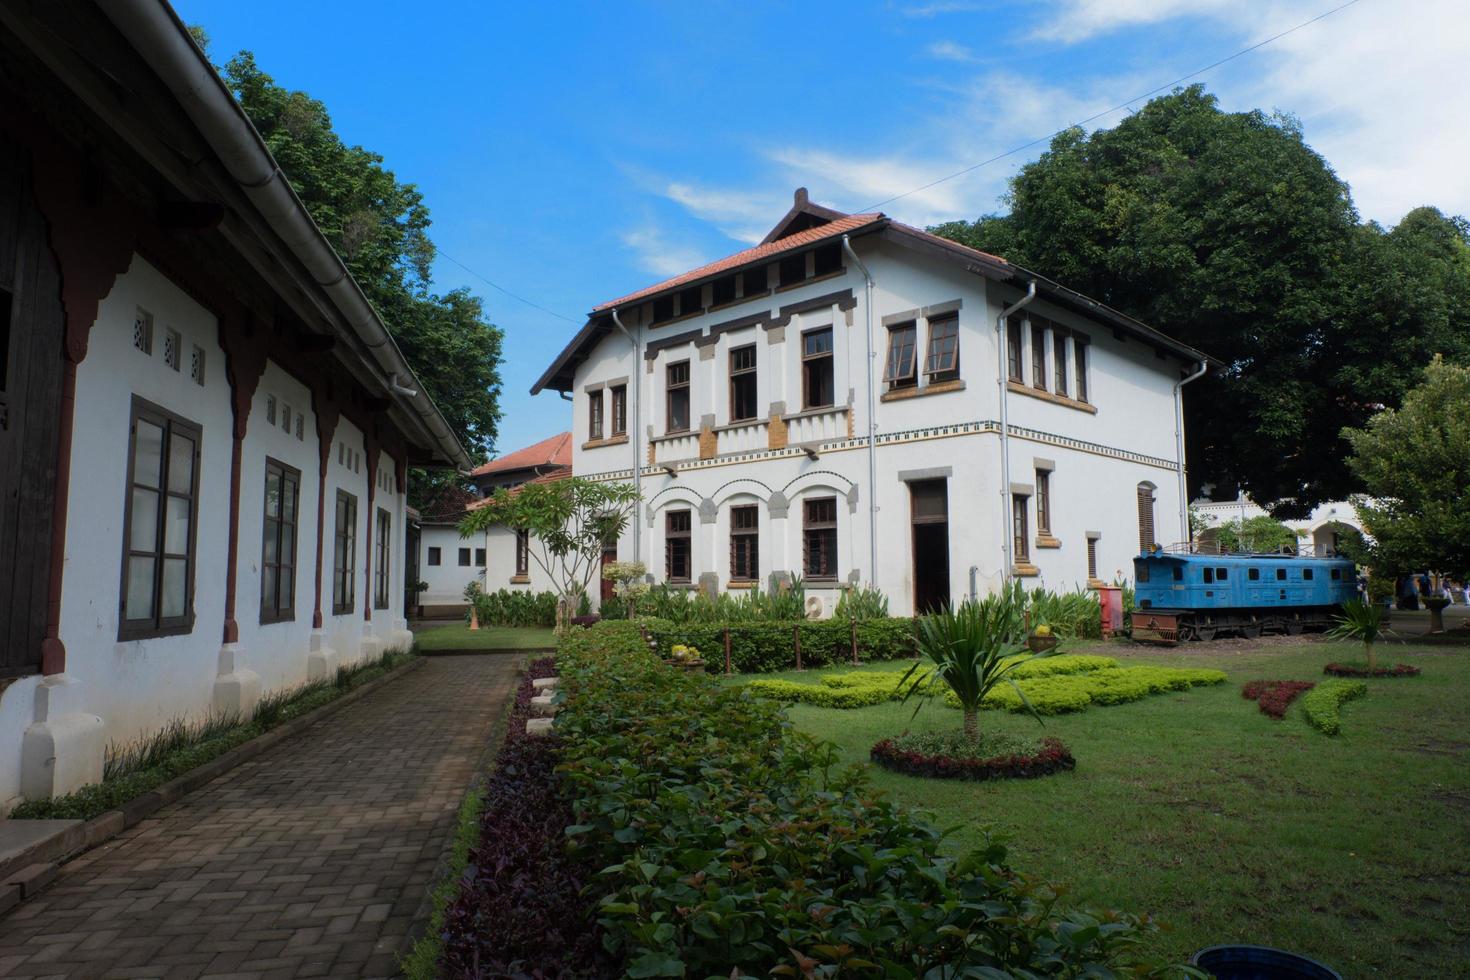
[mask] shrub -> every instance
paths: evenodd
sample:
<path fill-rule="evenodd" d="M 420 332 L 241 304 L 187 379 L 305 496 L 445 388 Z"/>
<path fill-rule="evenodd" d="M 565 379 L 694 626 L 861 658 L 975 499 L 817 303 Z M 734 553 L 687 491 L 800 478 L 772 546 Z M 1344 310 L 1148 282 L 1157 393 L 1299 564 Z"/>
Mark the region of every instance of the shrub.
<path fill-rule="evenodd" d="M 752 692 L 762 697 L 783 701 L 808 703 L 822 707 L 846 709 L 864 707 L 883 703 L 900 695 L 896 687 L 899 676 L 888 672 L 886 683 L 860 685 L 832 686 L 821 684 L 805 684 L 776 679 L 760 679 L 752 681 L 747 685 Z"/>
<path fill-rule="evenodd" d="M 857 585 L 843 590 L 834 613 L 834 618 L 841 620 L 863 620 L 887 618 L 889 614 L 888 600 L 881 590 L 873 586 Z"/>
<path fill-rule="evenodd" d="M 871 791 L 860 769 L 834 771 L 836 751 L 790 729 L 779 706 L 705 676 L 665 668 L 647 651 L 635 627 L 604 623 L 563 637 L 557 662 L 569 697 L 558 718 L 564 792 L 571 797 L 576 823 L 566 829 L 571 853 L 589 871 L 603 943 L 628 977 L 803 976 L 883 977 L 1042 975 L 1161 975 L 1162 969 L 1134 962 L 1141 936 L 1157 927 L 1144 917 L 1062 911 L 1053 890 L 1007 868 L 1004 848 L 995 842 L 955 858 L 941 853 L 944 834 L 911 812 Z"/>
<path fill-rule="evenodd" d="M 1317 686 L 1302 698 L 1303 711 L 1309 723 L 1323 733 L 1331 736 L 1340 733 L 1340 708 L 1343 703 L 1367 695 L 1367 686 L 1363 681 L 1345 680 L 1328 680 Z"/>
<path fill-rule="evenodd" d="M 555 625 L 557 601 L 555 593 L 549 591 L 535 592 L 502 589 L 492 593 L 475 590 L 465 591 L 474 605 L 480 624 L 487 625 L 522 627 Z"/>
<path fill-rule="evenodd" d="M 1083 710 L 1094 705 L 1115 705 L 1138 700 L 1151 695 L 1222 683 L 1227 679 L 1224 672 L 1212 669 L 1147 666 L 1105 668 L 1086 672 L 1035 677 L 1018 681 L 1018 686 L 1038 714 L 1051 715 Z M 1015 690 L 996 688 L 986 699 L 984 707 L 1018 712 L 1028 710 Z M 953 707 L 959 706 L 946 696 L 946 702 Z"/>
<path fill-rule="evenodd" d="M 1418 676 L 1421 672 L 1420 668 L 1402 663 L 1389 666 L 1369 666 L 1365 664 L 1332 662 L 1324 666 L 1324 674 L 1341 677 L 1372 677 L 1376 678 Z"/>
<path fill-rule="evenodd" d="M 1246 683 L 1242 689 L 1242 695 L 1245 699 L 1258 701 L 1260 711 L 1277 720 L 1282 720 L 1289 706 L 1300 694 L 1313 688 L 1315 682 L 1283 680 L 1257 680 Z"/>
<path fill-rule="evenodd" d="M 739 673 L 764 673 L 795 668 L 795 631 L 800 631 L 803 666 L 818 667 L 851 662 L 851 640 L 855 630 L 860 658 L 868 662 L 912 658 L 915 654 L 911 620 L 903 617 L 852 622 L 833 620 L 719 623 L 704 625 L 677 625 L 656 621 L 643 621 L 649 635 L 656 643 L 661 656 L 667 658 L 673 646 L 679 644 L 694 646 L 709 652 L 711 663 L 723 661 L 724 628 L 730 628 L 732 670 Z"/>
<path fill-rule="evenodd" d="M 974 740 L 967 737 L 945 739 L 928 736 L 907 735 L 880 741 L 871 748 L 870 757 L 874 763 L 894 771 L 921 777 L 984 780 L 1004 778 L 1035 778 L 1075 768 L 1075 760 L 1064 744 L 1054 737 L 1048 737 L 1024 747 L 1009 747 L 988 755 L 977 751 Z M 988 740 L 981 738 L 978 743 L 984 746 Z"/>

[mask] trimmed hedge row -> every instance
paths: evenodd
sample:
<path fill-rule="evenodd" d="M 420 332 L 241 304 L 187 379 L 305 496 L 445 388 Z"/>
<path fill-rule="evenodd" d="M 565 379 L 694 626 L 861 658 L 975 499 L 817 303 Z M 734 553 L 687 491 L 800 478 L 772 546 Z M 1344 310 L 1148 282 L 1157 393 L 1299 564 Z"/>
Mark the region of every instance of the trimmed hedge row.
<path fill-rule="evenodd" d="M 1420 668 L 1402 663 L 1371 668 L 1361 663 L 1345 663 L 1333 662 L 1324 666 L 1324 674 L 1340 677 L 1365 678 L 1369 677 L 1376 678 L 1418 676 L 1421 672 Z"/>
<path fill-rule="evenodd" d="M 1058 674 L 1019 680 L 1018 685 L 1037 714 L 1052 715 L 1084 710 L 1095 705 L 1116 705 L 1171 691 L 1184 691 L 1192 687 L 1225 683 L 1226 675 L 1223 671 L 1198 668 L 1174 668 L 1142 665 L 1126 667 L 1115 667 L 1070 674 Z M 1010 685 L 1000 685 L 993 689 L 984 702 L 984 707 L 1017 712 L 1028 711 L 1022 699 Z M 960 706 L 951 691 L 945 693 L 945 701 L 952 707 Z"/>
<path fill-rule="evenodd" d="M 576 824 L 567 828 L 569 851 L 589 872 L 603 944 L 630 977 L 823 976 L 913 978 L 944 976 L 1104 976 L 1121 969 L 1135 976 L 1164 976 L 1163 966 L 1137 962 L 1139 939 L 1157 927 L 1146 917 L 1062 911 L 1053 890 L 1008 869 L 1005 849 L 995 842 L 955 859 L 941 854 L 941 831 L 871 790 L 861 769 L 836 770 L 836 751 L 790 729 L 781 707 L 746 690 L 660 664 L 631 624 L 604 623 L 564 636 L 557 661 L 569 697 L 558 717 L 563 792 L 571 798 Z"/>
<path fill-rule="evenodd" d="M 1034 754 L 1009 754 L 980 759 L 932 755 L 903 750 L 891 739 L 884 739 L 870 749 L 870 759 L 885 768 L 905 774 L 933 778 L 949 778 L 971 780 L 984 780 L 1010 778 L 1037 778 L 1075 768 L 1075 759 L 1063 743 L 1054 737 L 1046 737 Z"/>
<path fill-rule="evenodd" d="M 802 667 L 818 667 L 852 662 L 852 639 L 855 631 L 860 661 L 883 661 L 916 657 L 912 618 L 894 617 L 855 621 L 833 619 L 786 622 L 742 622 L 704 625 L 698 624 L 677 625 L 665 620 L 640 620 L 662 657 L 669 657 L 672 646 L 679 644 L 696 647 L 713 669 L 724 669 L 724 629 L 730 630 L 732 671 L 743 673 L 766 673 L 796 668 L 795 640 L 800 637 Z"/>
<path fill-rule="evenodd" d="M 1309 724 L 1330 737 L 1337 735 L 1341 729 L 1340 708 L 1343 703 L 1365 696 L 1367 692 L 1367 686 L 1363 681 L 1345 680 L 1328 680 L 1318 685 L 1302 698 L 1303 711 Z"/>

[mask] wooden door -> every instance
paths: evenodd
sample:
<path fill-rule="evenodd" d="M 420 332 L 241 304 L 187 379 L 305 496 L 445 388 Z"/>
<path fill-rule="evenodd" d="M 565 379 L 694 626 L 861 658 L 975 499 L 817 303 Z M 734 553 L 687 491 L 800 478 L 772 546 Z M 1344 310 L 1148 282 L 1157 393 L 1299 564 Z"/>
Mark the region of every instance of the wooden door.
<path fill-rule="evenodd" d="M 0 678 L 34 673 L 40 668 L 40 647 L 45 628 L 62 374 L 63 317 L 59 269 L 48 245 L 46 224 L 31 195 L 29 154 L 20 146 L 0 136 Z"/>

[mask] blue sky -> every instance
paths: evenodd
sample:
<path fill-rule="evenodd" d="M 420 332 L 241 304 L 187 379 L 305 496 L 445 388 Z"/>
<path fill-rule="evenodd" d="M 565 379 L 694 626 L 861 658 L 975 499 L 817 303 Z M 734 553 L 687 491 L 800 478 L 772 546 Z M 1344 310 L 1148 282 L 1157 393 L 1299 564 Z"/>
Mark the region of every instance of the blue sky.
<path fill-rule="evenodd" d="M 568 407 L 552 393 L 530 398 L 527 389 L 597 303 L 747 246 L 781 216 L 796 185 L 809 186 L 813 199 L 847 211 L 869 206 L 1114 106 L 1337 6 L 1343 0 L 899 0 L 865 3 L 669 2 L 508 4 L 443 0 L 414 4 L 381 0 L 174 0 L 181 17 L 208 30 L 216 62 L 246 47 L 279 82 L 325 101 L 343 138 L 381 153 L 400 179 L 418 184 L 432 213 L 436 288 L 471 287 L 506 333 L 501 451 L 509 451 L 570 426 Z M 1350 184 L 1363 216 L 1391 224 L 1419 203 L 1470 214 L 1463 160 L 1470 159 L 1470 103 L 1443 86 L 1465 76 L 1463 53 L 1470 44 L 1470 5 L 1457 0 L 1363 0 L 1200 78 L 1230 109 L 1279 108 L 1299 116 L 1310 141 Z M 884 207 L 885 212 L 918 225 L 1001 210 L 1005 181 L 1038 147 Z M 546 314 L 489 287 L 446 257 L 573 321 Z M 1122 111 L 1092 124 L 1115 125 Z"/>

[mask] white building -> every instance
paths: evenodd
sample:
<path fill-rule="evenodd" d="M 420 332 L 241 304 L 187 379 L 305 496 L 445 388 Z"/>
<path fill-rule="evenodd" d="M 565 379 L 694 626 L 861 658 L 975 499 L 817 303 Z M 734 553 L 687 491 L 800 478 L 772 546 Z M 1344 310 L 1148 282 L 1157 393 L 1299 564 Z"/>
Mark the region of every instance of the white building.
<path fill-rule="evenodd" d="M 1348 535 L 1366 535 L 1354 505 L 1346 501 L 1334 501 L 1317 505 L 1306 518 L 1281 521 L 1297 534 L 1297 554 L 1327 556 L 1339 554 L 1344 540 Z M 1196 500 L 1191 506 L 1207 526 L 1197 536 L 1197 548 L 1208 551 L 1216 539 L 1216 529 L 1232 521 L 1243 521 L 1270 514 L 1245 495 L 1232 501 Z"/>
<path fill-rule="evenodd" d="M 196 722 L 212 714 L 248 717 L 260 695 L 331 677 L 336 668 L 411 643 L 404 616 L 405 490 L 409 465 L 467 467 L 469 461 L 336 254 L 319 233 L 250 123 L 166 3 L 9 6 L 0 16 L 0 476 L 0 814 L 22 797 L 42 798 L 100 780 L 107 743 L 124 744 L 178 719 Z"/>
<path fill-rule="evenodd" d="M 1206 356 L 1145 325 L 1019 267 L 875 214 L 847 215 L 812 204 L 800 189 L 793 207 L 759 246 L 600 306 L 533 387 L 571 394 L 576 437 L 574 472 L 581 477 L 638 481 L 645 504 L 619 547 L 619 558 L 642 558 L 659 579 L 692 587 L 746 589 L 775 575 L 798 574 L 829 609 L 845 583 L 871 582 L 885 591 L 896 614 L 990 590 L 1010 577 L 1058 589 L 1128 577 L 1139 546 L 1188 540 L 1178 388 L 1208 364 Z"/>

